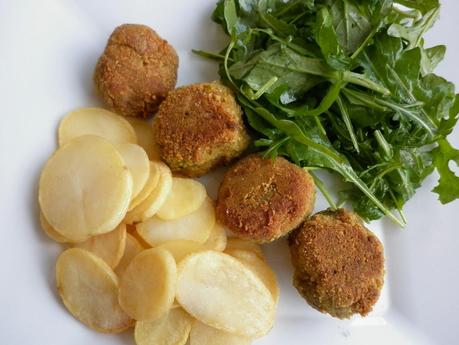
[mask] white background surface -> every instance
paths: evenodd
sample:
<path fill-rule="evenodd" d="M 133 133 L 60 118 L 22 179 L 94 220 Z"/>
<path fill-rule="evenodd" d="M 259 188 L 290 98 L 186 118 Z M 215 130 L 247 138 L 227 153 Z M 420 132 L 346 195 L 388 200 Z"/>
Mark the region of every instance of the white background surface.
<path fill-rule="evenodd" d="M 191 48 L 218 49 L 224 47 L 224 37 L 209 19 L 215 0 L 161 1 L 157 0 L 115 1 L 90 0 L 56 1 L 0 0 L 0 204 L 1 225 L 0 252 L 0 345 L 59 344 L 133 344 L 131 332 L 120 335 L 103 335 L 88 329 L 72 318 L 57 298 L 54 287 L 54 259 L 61 249 L 42 235 L 37 222 L 37 183 L 41 167 L 55 147 L 55 133 L 59 119 L 68 111 L 76 107 L 99 104 L 93 93 L 91 77 L 95 63 L 114 27 L 125 22 L 144 23 L 154 28 L 174 45 L 180 55 L 179 84 L 217 79 L 216 65 L 192 55 Z M 459 229 L 456 218 L 459 213 L 459 201 L 442 207 L 430 191 L 436 183 L 436 176 L 431 176 L 405 209 L 410 223 L 405 230 L 397 229 L 386 221 L 370 224 L 385 243 L 387 263 L 386 285 L 375 312 L 365 319 L 356 318 L 348 321 L 340 321 L 314 311 L 300 298 L 291 286 L 291 271 L 286 244 L 282 240 L 267 247 L 266 251 L 277 272 L 281 285 L 281 297 L 276 324 L 271 334 L 255 343 L 260 345 L 349 344 L 457 344 L 459 340 Z M 459 44 L 457 28 L 459 1 L 444 0 L 440 20 L 428 35 L 428 44 L 447 43 L 447 55 L 438 72 L 459 85 Z M 450 138 L 459 147 L 458 130 Z M 326 206 L 319 199 L 317 210 Z M 214 190 L 217 183 L 215 179 L 211 184 Z"/>

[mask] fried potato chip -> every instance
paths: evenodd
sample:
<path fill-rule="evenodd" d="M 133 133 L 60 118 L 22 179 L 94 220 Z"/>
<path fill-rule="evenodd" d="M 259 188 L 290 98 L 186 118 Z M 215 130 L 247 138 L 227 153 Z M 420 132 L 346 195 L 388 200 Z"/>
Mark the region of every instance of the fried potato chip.
<path fill-rule="evenodd" d="M 271 293 L 277 305 L 279 298 L 279 288 L 275 274 L 268 264 L 252 251 L 239 249 L 232 249 L 228 251 L 228 254 L 236 258 L 248 268 L 256 275 L 260 278 Z"/>
<path fill-rule="evenodd" d="M 204 249 L 202 244 L 198 242 L 186 240 L 177 240 L 175 241 L 168 241 L 163 243 L 155 248 L 161 248 L 169 251 L 173 256 L 176 262 L 178 263 L 186 256 L 190 254 Z"/>
<path fill-rule="evenodd" d="M 207 196 L 205 187 L 200 182 L 187 178 L 173 177 L 171 190 L 166 200 L 157 213 L 157 217 L 164 220 L 173 220 L 187 215 L 197 210 L 202 204 Z"/>
<path fill-rule="evenodd" d="M 116 144 L 115 146 L 122 157 L 133 179 L 133 183 L 131 199 L 135 198 L 143 189 L 150 175 L 150 162 L 146 153 L 139 145 L 128 143 L 124 143 L 120 144 Z"/>
<path fill-rule="evenodd" d="M 200 321 L 215 328 L 228 332 L 252 338 L 265 335 L 271 328 L 274 320 L 275 308 L 275 303 L 269 291 L 258 277 L 238 260 L 226 254 L 213 251 L 205 251 L 192 254 L 183 259 L 178 266 L 178 273 L 176 299 L 186 311 Z"/>
<path fill-rule="evenodd" d="M 104 138 L 113 143 L 131 143 L 136 144 L 137 140 L 135 132 L 131 124 L 122 117 L 105 109 L 93 107 L 94 108 L 82 108 L 69 112 L 61 121 L 58 130 L 58 138 L 59 146 L 62 146 L 74 138 L 86 135 L 96 135 Z"/>
<path fill-rule="evenodd" d="M 120 261 L 124 253 L 126 245 L 126 225 L 122 223 L 112 231 L 101 235 L 94 236 L 83 242 L 75 244 L 74 247 L 81 248 L 87 250 L 101 258 L 112 268 L 116 267 Z"/>
<path fill-rule="evenodd" d="M 182 345 L 186 344 L 191 328 L 194 319 L 181 308 L 175 308 L 170 310 L 167 314 L 156 320 L 138 321 L 136 324 L 134 334 L 136 345 Z"/>
<path fill-rule="evenodd" d="M 159 148 L 158 147 L 155 140 L 151 124 L 144 120 L 136 118 L 130 117 L 126 119 L 133 127 L 137 137 L 137 141 L 140 146 L 146 151 L 150 160 L 160 160 Z"/>
<path fill-rule="evenodd" d="M 190 345 L 249 345 L 253 342 L 250 338 L 230 333 L 220 330 L 214 328 L 206 325 L 198 321 L 195 321 L 192 326 L 190 334 Z"/>
<path fill-rule="evenodd" d="M 100 234 L 111 231 L 121 222 L 125 215 L 131 198 L 132 186 L 132 179 L 121 156 L 112 144 L 100 137 L 94 136 L 82 136 L 75 139 L 58 149 L 48 161 L 41 174 L 39 185 L 39 203 L 42 211 L 51 226 L 64 237 L 73 242 L 85 241 L 89 236 Z"/>
<path fill-rule="evenodd" d="M 149 162 L 149 175 L 147 180 L 144 186 L 138 195 L 134 197 L 131 201 L 129 206 L 128 211 L 132 210 L 145 200 L 152 192 L 157 185 L 159 180 L 160 174 L 160 170 L 158 164 L 154 162 Z"/>
<path fill-rule="evenodd" d="M 215 223 L 215 212 L 212 200 L 207 198 L 203 203 L 199 209 L 192 213 L 179 219 L 167 221 L 162 220 L 157 217 L 153 217 L 140 224 L 137 224 L 137 231 L 142 238 L 149 244 L 154 247 L 168 241 L 185 240 L 193 241 L 203 243 L 208 239 L 211 231 Z"/>
<path fill-rule="evenodd" d="M 227 241 L 226 231 L 224 227 L 220 224 L 216 222 L 210 233 L 209 237 L 205 243 L 203 245 L 204 248 L 211 250 L 220 251 L 224 251 L 226 247 Z"/>
<path fill-rule="evenodd" d="M 153 248 L 140 252 L 130 263 L 120 278 L 119 297 L 119 301 L 121 306 L 126 313 L 136 320 L 155 320 L 167 313 L 174 301 L 177 275 L 176 264 L 174 258 L 167 250 Z"/>
<path fill-rule="evenodd" d="M 129 264 L 135 256 L 145 249 L 134 236 L 129 233 L 126 233 L 126 237 L 124 253 L 120 261 L 115 269 L 115 273 L 120 277 L 124 272 Z"/>
<path fill-rule="evenodd" d="M 259 244 L 249 241 L 233 237 L 228 237 L 225 251 L 227 251 L 233 249 L 237 249 L 248 250 L 253 252 L 259 256 L 260 258 L 264 260 L 264 255 L 262 250 Z"/>
<path fill-rule="evenodd" d="M 67 243 L 70 241 L 64 237 L 59 233 L 55 230 L 52 227 L 46 219 L 41 211 L 40 212 L 40 217 L 39 215 L 40 223 L 41 227 L 45 234 L 51 239 L 59 243 Z"/>
<path fill-rule="evenodd" d="M 161 207 L 163 205 L 169 194 L 172 186 L 172 175 L 171 171 L 167 165 L 161 162 L 154 162 L 158 166 L 159 172 L 159 179 L 157 184 L 150 194 L 137 206 L 126 214 L 126 223 L 134 223 L 144 221 L 149 218 L 156 214 L 156 213 Z"/>
<path fill-rule="evenodd" d="M 118 302 L 118 278 L 112 270 L 102 259 L 91 253 L 81 248 L 72 248 L 64 251 L 58 258 L 56 264 L 56 279 L 57 289 L 65 306 L 73 316 L 86 325 L 100 332 L 111 333 L 115 333 L 120 332 L 132 326 L 133 321 L 121 308 Z"/>

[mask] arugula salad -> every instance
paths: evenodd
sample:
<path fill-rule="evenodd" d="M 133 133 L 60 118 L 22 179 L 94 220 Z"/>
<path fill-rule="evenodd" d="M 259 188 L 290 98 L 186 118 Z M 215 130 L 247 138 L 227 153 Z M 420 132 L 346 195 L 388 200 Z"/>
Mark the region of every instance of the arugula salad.
<path fill-rule="evenodd" d="M 339 200 L 335 200 L 322 181 L 315 175 L 316 184 L 333 208 L 348 201 L 364 220 L 374 220 L 386 215 L 402 227 L 407 222 L 402 207 L 414 194 L 425 178 L 436 170 L 440 177 L 434 192 L 438 194 L 440 202 L 447 203 L 459 198 L 459 178 L 450 168 L 450 163 L 459 164 L 459 151 L 451 146 L 447 139 L 458 121 L 459 101 L 452 83 L 435 74 L 434 70 L 445 54 L 446 46 L 425 47 L 423 36 L 439 16 L 439 0 L 219 0 L 212 19 L 222 26 L 229 38 L 229 44 L 220 53 L 195 51 L 199 55 L 218 60 L 220 76 L 224 82 L 234 90 L 256 138 L 255 145 L 261 149 L 267 157 L 283 156 L 313 173 L 315 169 L 325 169 L 339 175 L 346 182 L 346 188 L 339 193 Z"/>

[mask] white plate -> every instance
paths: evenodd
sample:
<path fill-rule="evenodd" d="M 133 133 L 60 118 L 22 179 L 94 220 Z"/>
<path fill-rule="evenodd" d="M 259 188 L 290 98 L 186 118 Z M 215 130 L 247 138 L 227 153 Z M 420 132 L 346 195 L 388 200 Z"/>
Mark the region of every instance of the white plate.
<path fill-rule="evenodd" d="M 114 27 L 125 22 L 143 23 L 152 26 L 175 46 L 180 55 L 179 84 L 217 79 L 216 65 L 192 55 L 191 48 L 216 50 L 224 46 L 225 38 L 209 18 L 215 0 L 124 0 L 10 1 L 2 0 L 0 4 L 0 91 L 1 98 L 0 147 L 1 158 L 0 179 L 1 248 L 0 253 L 0 345 L 57 344 L 133 344 L 131 332 L 119 336 L 98 334 L 79 323 L 66 311 L 56 296 L 54 285 L 54 261 L 61 248 L 43 236 L 38 225 L 36 193 L 38 176 L 43 164 L 55 147 L 57 124 L 62 115 L 76 107 L 100 104 L 93 94 L 92 73 L 95 63 Z M 442 207 L 430 191 L 436 183 L 436 177 L 430 177 L 406 208 L 410 226 L 402 231 L 386 221 L 370 224 L 385 243 L 387 262 L 387 279 L 383 295 L 374 312 L 365 319 L 357 318 L 347 321 L 340 321 L 314 311 L 300 298 L 291 286 L 291 272 L 286 243 L 281 241 L 266 247 L 269 259 L 276 269 L 281 285 L 281 296 L 276 325 L 270 335 L 256 342 L 261 345 L 346 344 L 457 344 L 459 335 L 459 228 L 456 218 L 459 213 L 459 201 Z M 446 60 L 437 71 L 459 85 L 459 41 L 457 37 L 457 19 L 459 3 L 453 0 L 444 0 L 440 21 L 428 35 L 429 44 L 444 42 L 448 45 Z M 455 145 L 459 146 L 457 130 L 451 137 Z M 215 191 L 219 180 L 211 178 L 210 184 Z M 315 208 L 321 209 L 326 206 L 321 198 Z"/>

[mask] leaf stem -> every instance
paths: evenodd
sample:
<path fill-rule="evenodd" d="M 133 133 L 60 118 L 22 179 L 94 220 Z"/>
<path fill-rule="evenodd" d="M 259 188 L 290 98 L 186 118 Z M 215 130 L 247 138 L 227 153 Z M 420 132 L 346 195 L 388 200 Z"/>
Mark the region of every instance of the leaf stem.
<path fill-rule="evenodd" d="M 322 194 L 332 209 L 335 210 L 337 209 L 337 206 L 330 193 L 321 179 L 315 174 L 312 171 L 308 170 L 309 174 L 313 177 L 315 184 Z"/>

